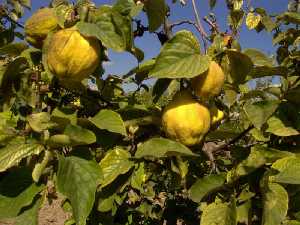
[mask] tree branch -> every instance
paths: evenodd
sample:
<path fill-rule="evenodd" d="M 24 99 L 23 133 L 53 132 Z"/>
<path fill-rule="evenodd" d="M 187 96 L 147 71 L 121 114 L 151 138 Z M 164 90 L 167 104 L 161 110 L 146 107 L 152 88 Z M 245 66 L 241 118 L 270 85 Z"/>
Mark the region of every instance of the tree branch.
<path fill-rule="evenodd" d="M 207 47 L 207 40 L 206 40 L 208 36 L 203 27 L 201 23 L 200 18 L 196 5 L 195 0 L 192 0 L 193 9 L 197 25 L 199 31 L 201 35 L 201 36 L 204 46 L 205 53 L 206 53 Z"/>
<path fill-rule="evenodd" d="M 231 140 L 227 143 L 222 144 L 218 144 L 213 142 L 210 142 L 204 143 L 202 150 L 207 156 L 212 164 L 212 169 L 215 170 L 216 168 L 215 159 L 214 154 L 216 154 L 221 151 L 225 148 L 227 148 L 235 143 L 245 136 L 248 132 L 254 128 L 253 124 L 252 126 L 250 126 L 245 130 L 237 136 Z"/>

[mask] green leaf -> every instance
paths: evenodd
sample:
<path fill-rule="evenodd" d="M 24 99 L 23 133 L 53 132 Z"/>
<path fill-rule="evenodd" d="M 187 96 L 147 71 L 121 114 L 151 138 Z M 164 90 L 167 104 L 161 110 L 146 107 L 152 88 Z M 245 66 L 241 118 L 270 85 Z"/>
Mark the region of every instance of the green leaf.
<path fill-rule="evenodd" d="M 57 184 L 59 192 L 63 194 L 70 200 L 72 207 L 73 211 L 73 215 L 78 225 L 86 225 L 86 220 L 92 209 L 95 199 L 95 195 L 96 189 L 102 179 L 102 174 L 100 168 L 95 161 L 90 161 L 80 158 L 74 156 L 65 158 L 60 156 L 57 177 Z"/>
<path fill-rule="evenodd" d="M 132 167 L 133 167 L 134 163 L 128 159 L 132 156 L 126 151 L 120 148 L 116 148 L 116 149 L 109 151 L 105 156 L 100 162 L 99 164 L 103 172 L 104 179 L 101 183 L 101 187 L 102 187 L 106 186 L 114 181 L 119 175 L 127 173 Z"/>
<path fill-rule="evenodd" d="M 23 138 L 15 138 L 4 147 L 0 149 L 0 172 L 6 171 L 9 168 L 17 165 L 22 159 L 32 155 L 37 155 L 44 150 L 43 146 L 39 144 L 31 143 L 27 144 Z"/>
<path fill-rule="evenodd" d="M 28 48 L 28 45 L 25 43 L 20 42 L 18 43 L 11 43 L 6 45 L 2 47 L 0 47 L 0 55 L 1 55 L 18 56 L 19 54 L 20 56 L 21 52 Z"/>
<path fill-rule="evenodd" d="M 252 104 L 247 104 L 244 106 L 244 110 L 248 118 L 252 123 L 253 125 L 259 129 L 261 128 L 263 124 L 267 122 L 267 121 L 272 115 L 276 110 L 278 107 L 280 102 L 275 100 L 270 100 L 272 101 L 262 101 L 256 102 Z"/>
<path fill-rule="evenodd" d="M 299 133 L 298 131 L 287 124 L 284 123 L 279 117 L 273 116 L 267 121 L 268 127 L 266 131 L 267 132 L 269 132 L 278 136 L 290 136 L 299 135 Z"/>
<path fill-rule="evenodd" d="M 251 201 L 250 200 L 246 201 L 246 202 L 242 204 L 237 207 L 237 222 L 243 224 L 249 224 L 249 215 L 251 208 Z"/>
<path fill-rule="evenodd" d="M 296 24 L 300 24 L 300 14 L 297 12 L 286 12 L 282 14 L 277 17 L 278 20 L 282 20 L 287 22 Z"/>
<path fill-rule="evenodd" d="M 278 159 L 294 155 L 293 153 L 285 151 L 281 151 L 276 149 L 265 147 L 260 145 L 256 145 L 251 148 L 251 151 L 248 157 L 236 166 L 236 168 L 232 169 L 228 174 L 228 178 L 226 179 L 234 179 L 239 177 L 240 176 L 246 175 L 254 171 L 267 163 L 272 163 Z"/>
<path fill-rule="evenodd" d="M 227 203 L 215 202 L 211 204 L 210 204 L 204 208 L 201 218 L 201 220 L 200 224 L 203 225 L 236 225 L 237 223 L 236 207 L 234 203 Z"/>
<path fill-rule="evenodd" d="M 287 213 L 288 207 L 288 194 L 284 188 L 280 185 L 276 183 L 267 183 L 263 188 L 263 210 L 262 225 L 280 225 L 281 223 L 285 218 Z"/>
<path fill-rule="evenodd" d="M 167 10 L 167 6 L 166 5 L 165 0 L 153 0 L 149 1 L 145 1 L 144 3 L 144 7 L 148 18 L 149 24 L 149 31 L 152 32 L 153 32 L 159 28 L 163 22 L 164 22 Z"/>
<path fill-rule="evenodd" d="M 112 132 L 121 134 L 125 136 L 126 136 L 126 130 L 124 122 L 119 114 L 111 110 L 107 110 L 105 109 L 103 110 L 102 110 L 97 114 L 93 117 L 88 120 L 92 122 L 92 123 L 100 129 L 104 129 L 109 131 Z"/>
<path fill-rule="evenodd" d="M 46 112 L 42 112 L 40 113 L 36 113 L 32 114 L 27 117 L 27 120 L 31 128 L 35 131 L 40 133 L 41 132 L 50 128 L 54 126 L 54 123 L 50 121 L 50 114 L 49 114 Z"/>
<path fill-rule="evenodd" d="M 121 14 L 126 16 L 131 15 L 129 16 L 134 17 L 138 15 L 143 8 L 143 4 L 136 4 L 134 0 L 119 0 L 113 5 L 113 9 L 117 11 Z"/>
<path fill-rule="evenodd" d="M 143 162 L 138 164 L 138 167 L 133 173 L 130 180 L 130 183 L 132 187 L 138 190 L 142 193 L 144 192 L 143 184 L 144 184 L 147 178 L 146 172 L 145 169 L 145 164 Z"/>
<path fill-rule="evenodd" d="M 33 179 L 36 183 L 40 181 L 39 180 L 45 169 L 52 156 L 52 152 L 48 150 L 46 150 L 42 160 L 41 162 L 36 163 L 34 168 L 32 172 L 32 177 Z"/>
<path fill-rule="evenodd" d="M 25 207 L 31 205 L 36 195 L 44 189 L 44 185 L 40 185 L 34 184 L 31 178 L 31 171 L 23 168 L 16 171 L 12 172 L 7 175 L 1 180 L 0 187 L 0 219 L 4 219 L 13 218 L 19 215 L 20 211 Z"/>
<path fill-rule="evenodd" d="M 95 134 L 91 131 L 89 130 L 76 125 L 73 125 L 69 124 L 65 129 L 64 134 L 70 137 L 71 141 L 72 141 L 72 145 L 78 145 L 91 144 L 95 142 L 96 142 L 96 138 Z"/>
<path fill-rule="evenodd" d="M 111 7 L 106 5 L 103 5 L 96 10 L 92 16 L 92 23 L 88 23 L 80 22 L 76 25 L 80 31 L 84 34 L 89 34 L 98 37 L 101 41 L 104 46 L 118 52 L 125 51 L 128 47 L 128 39 L 132 39 L 131 34 L 131 27 L 131 23 L 128 17 L 123 16 Z M 124 26 L 117 26 L 121 24 Z"/>
<path fill-rule="evenodd" d="M 198 41 L 196 37 L 189 31 L 183 30 L 178 32 L 167 42 L 163 46 L 159 55 L 156 60 L 155 67 L 151 70 L 149 75 L 152 77 L 161 78 L 191 78 L 199 75 L 203 73 L 208 70 L 210 62 L 208 55 L 200 55 L 200 46 Z"/>
<path fill-rule="evenodd" d="M 272 66 L 274 64 L 273 59 L 272 59 L 257 49 L 248 48 L 243 51 L 243 54 L 246 54 L 252 61 L 255 66 Z"/>
<path fill-rule="evenodd" d="M 21 213 L 16 219 L 16 221 L 14 225 L 38 225 L 38 216 L 39 210 L 42 204 L 42 198 L 40 198 L 36 200 L 30 208 L 26 208 L 26 210 Z"/>
<path fill-rule="evenodd" d="M 135 154 L 136 159 L 137 158 L 150 157 L 160 158 L 170 156 L 175 156 L 179 155 L 188 156 L 198 156 L 197 154 L 193 153 L 190 149 L 178 142 L 163 138 L 153 138 L 138 146 L 138 148 Z"/>
<path fill-rule="evenodd" d="M 285 76 L 287 73 L 287 69 L 286 67 L 278 66 L 256 66 L 256 67 L 252 69 L 252 71 L 248 74 L 247 79 L 248 80 L 255 78 L 258 78 L 268 76 L 275 76 L 273 75 L 280 76 Z"/>
<path fill-rule="evenodd" d="M 278 174 L 269 177 L 270 181 L 274 182 L 292 184 L 300 184 L 300 157 L 291 156 L 290 157 L 286 157 L 278 160 L 272 164 L 272 169 L 278 171 Z"/>
<path fill-rule="evenodd" d="M 282 223 L 284 225 L 300 225 L 300 222 L 295 220 L 287 220 Z"/>
<path fill-rule="evenodd" d="M 251 71 L 253 68 L 253 63 L 250 57 L 240 52 L 232 50 L 226 50 L 226 57 L 224 57 L 224 59 L 222 63 L 223 68 L 225 72 L 228 76 L 227 78 L 230 83 L 235 83 L 239 84 L 244 82 L 247 76 Z"/>
<path fill-rule="evenodd" d="M 218 174 L 217 175 L 213 174 L 211 175 L 209 175 L 197 180 L 191 187 L 189 190 L 189 195 L 191 199 L 195 202 L 201 202 L 202 198 L 206 195 L 210 193 L 223 186 L 225 181 L 225 179 L 224 175 Z"/>

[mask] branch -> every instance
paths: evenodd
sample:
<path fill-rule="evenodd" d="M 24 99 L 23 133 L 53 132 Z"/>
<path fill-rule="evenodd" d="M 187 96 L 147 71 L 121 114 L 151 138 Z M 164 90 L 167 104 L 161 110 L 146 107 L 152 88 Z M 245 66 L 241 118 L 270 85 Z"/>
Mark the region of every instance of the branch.
<path fill-rule="evenodd" d="M 221 151 L 225 148 L 227 148 L 235 143 L 244 137 L 248 132 L 254 128 L 253 124 L 252 126 L 250 126 L 245 130 L 237 136 L 231 140 L 227 143 L 221 144 L 217 144 L 213 142 L 210 142 L 204 143 L 202 150 L 207 156 L 212 164 L 212 169 L 215 170 L 216 168 L 215 160 L 214 155 L 215 154 Z"/>
<path fill-rule="evenodd" d="M 201 35 L 202 40 L 204 45 L 204 49 L 206 53 L 207 47 L 207 43 L 206 39 L 208 36 L 203 27 L 201 23 L 200 18 L 196 5 L 195 0 L 192 0 L 192 3 L 195 17 L 197 24 L 198 29 Z"/>
<path fill-rule="evenodd" d="M 218 34 L 219 32 L 219 28 L 216 22 L 211 21 L 209 18 L 205 17 L 203 19 L 210 27 L 211 25 L 211 28 L 212 30 L 217 32 Z"/>

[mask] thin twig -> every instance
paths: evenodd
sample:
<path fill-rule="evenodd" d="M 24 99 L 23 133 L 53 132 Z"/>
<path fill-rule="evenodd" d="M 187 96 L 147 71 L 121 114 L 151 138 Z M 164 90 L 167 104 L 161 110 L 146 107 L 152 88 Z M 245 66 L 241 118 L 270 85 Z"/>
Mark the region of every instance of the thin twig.
<path fill-rule="evenodd" d="M 219 33 L 219 29 L 218 25 L 214 22 L 212 22 L 209 18 L 205 17 L 203 19 L 210 27 L 211 25 L 212 30 L 217 31 L 215 32 Z"/>
<path fill-rule="evenodd" d="M 206 53 L 207 47 L 207 41 L 206 39 L 208 36 L 203 27 L 201 23 L 200 18 L 196 5 L 195 0 L 192 0 L 192 3 L 195 17 L 197 24 L 197 25 L 199 29 L 198 29 L 201 35 L 201 36 L 204 46 L 205 53 Z"/>
<path fill-rule="evenodd" d="M 210 142 L 204 143 L 202 150 L 206 155 L 211 163 L 212 167 L 212 171 L 214 171 L 218 168 L 216 166 L 214 154 L 216 154 L 226 148 L 235 143 L 245 136 L 248 132 L 254 128 L 253 124 L 252 126 L 250 126 L 245 130 L 237 136 L 231 140 L 227 143 L 222 144 L 218 144 L 213 142 Z"/>

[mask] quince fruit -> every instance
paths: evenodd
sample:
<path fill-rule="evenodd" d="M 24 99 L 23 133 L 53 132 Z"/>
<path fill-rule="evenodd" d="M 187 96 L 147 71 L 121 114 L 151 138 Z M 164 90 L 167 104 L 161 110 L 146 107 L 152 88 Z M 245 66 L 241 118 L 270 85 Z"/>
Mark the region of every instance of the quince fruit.
<path fill-rule="evenodd" d="M 194 78 L 191 80 L 192 88 L 194 89 L 195 93 L 198 97 L 205 98 L 218 95 L 219 94 L 221 90 L 225 80 L 225 76 L 223 71 L 221 67 L 214 61 L 211 61 L 209 68 L 207 71 Z"/>
<path fill-rule="evenodd" d="M 42 48 L 44 40 L 45 40 L 48 34 L 52 31 L 58 30 L 59 29 L 58 20 L 56 16 L 53 8 L 43 8 L 38 10 L 26 21 L 25 25 L 25 29 L 26 41 L 36 48 Z"/>
<path fill-rule="evenodd" d="M 209 110 L 203 105 L 196 101 L 191 94 L 187 91 L 179 91 L 174 97 L 172 101 L 168 104 L 164 110 L 162 117 L 162 123 L 163 129 L 168 137 L 177 141 L 185 145 L 190 146 L 197 144 L 202 140 L 205 134 L 209 131 L 210 127 L 210 123 L 211 119 Z"/>
<path fill-rule="evenodd" d="M 211 121 L 211 125 L 214 125 L 221 121 L 224 117 L 224 112 L 216 107 L 217 106 L 214 106 L 210 108 Z"/>
<path fill-rule="evenodd" d="M 93 73 L 98 66 L 100 62 L 101 47 L 99 42 L 96 38 L 84 36 L 81 34 L 74 28 L 68 28 L 59 31 L 52 36 L 49 42 L 47 51 L 46 60 L 47 65 L 50 72 L 57 77 L 62 81 L 70 82 L 69 81 L 79 82 Z"/>

